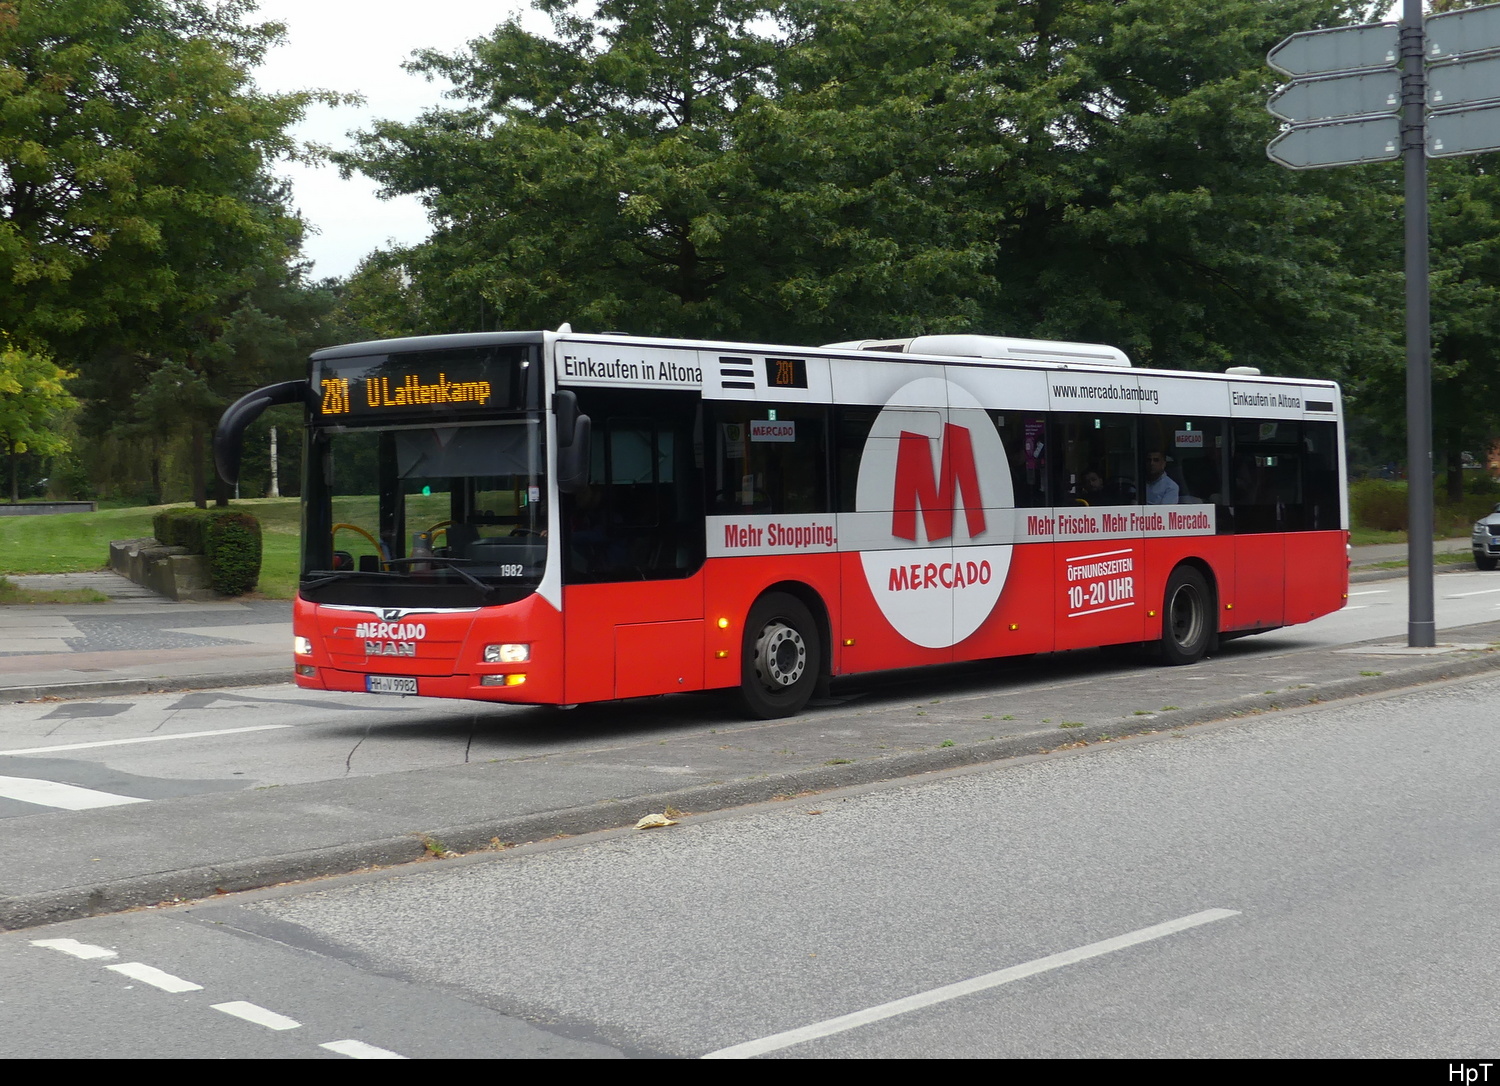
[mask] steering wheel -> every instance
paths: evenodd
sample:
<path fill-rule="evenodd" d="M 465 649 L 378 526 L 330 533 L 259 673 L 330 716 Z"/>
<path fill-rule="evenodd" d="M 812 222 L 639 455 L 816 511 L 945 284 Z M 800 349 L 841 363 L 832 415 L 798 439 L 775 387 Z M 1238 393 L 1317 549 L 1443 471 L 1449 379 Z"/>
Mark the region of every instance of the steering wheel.
<path fill-rule="evenodd" d="M 516 526 L 508 533 L 510 537 L 533 536 L 540 536 L 542 533 L 526 527 Z"/>

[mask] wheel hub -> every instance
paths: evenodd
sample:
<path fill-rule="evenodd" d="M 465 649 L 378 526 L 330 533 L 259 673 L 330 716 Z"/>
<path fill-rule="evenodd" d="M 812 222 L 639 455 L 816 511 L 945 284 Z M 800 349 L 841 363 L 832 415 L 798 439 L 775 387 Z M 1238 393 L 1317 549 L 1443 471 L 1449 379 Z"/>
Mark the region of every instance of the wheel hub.
<path fill-rule="evenodd" d="M 756 644 L 756 667 L 763 684 L 769 689 L 783 689 L 793 687 L 801 677 L 806 667 L 807 647 L 801 634 L 795 629 L 779 622 L 772 622 L 762 632 Z"/>
<path fill-rule="evenodd" d="M 1174 639 L 1179 646 L 1187 646 L 1195 642 L 1199 635 L 1202 620 L 1197 595 L 1189 586 L 1182 586 L 1173 596 L 1170 608 L 1171 631 Z"/>

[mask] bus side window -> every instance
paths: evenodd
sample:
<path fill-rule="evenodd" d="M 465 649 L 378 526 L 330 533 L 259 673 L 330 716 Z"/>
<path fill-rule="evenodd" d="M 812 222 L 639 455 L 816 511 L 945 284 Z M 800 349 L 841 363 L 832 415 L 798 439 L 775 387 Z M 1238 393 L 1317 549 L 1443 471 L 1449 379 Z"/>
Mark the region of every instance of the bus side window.
<path fill-rule="evenodd" d="M 1015 508 L 1035 508 L 1050 506 L 1047 465 L 1048 447 L 1045 416 L 1019 413 L 991 412 L 991 418 L 997 429 L 1009 464 Z"/>
<path fill-rule="evenodd" d="M 1139 504 L 1142 500 L 1138 486 L 1140 468 L 1137 449 L 1137 420 L 1135 416 L 1088 413 L 1058 413 L 1053 416 L 1051 461 L 1054 492 L 1060 504 L 1073 503 L 1110 506 Z M 1095 490 L 1090 487 L 1090 474 L 1098 476 L 1102 485 Z"/>
<path fill-rule="evenodd" d="M 828 509 L 827 452 L 828 410 L 820 406 L 743 404 L 715 404 L 707 418 L 712 430 L 713 461 L 709 468 L 710 507 L 716 515 L 817 513 Z"/>

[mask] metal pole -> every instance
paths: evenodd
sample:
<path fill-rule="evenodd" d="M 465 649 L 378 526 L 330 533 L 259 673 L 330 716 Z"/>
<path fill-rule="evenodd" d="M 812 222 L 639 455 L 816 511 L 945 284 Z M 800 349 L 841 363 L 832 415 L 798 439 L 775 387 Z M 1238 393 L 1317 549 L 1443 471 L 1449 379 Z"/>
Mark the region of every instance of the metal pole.
<path fill-rule="evenodd" d="M 1403 116 L 1402 132 L 1405 185 L 1405 273 L 1406 289 L 1408 544 L 1409 648 L 1435 646 L 1433 539 L 1434 500 L 1433 483 L 1430 315 L 1429 309 L 1428 206 L 1424 116 L 1425 102 L 1424 40 L 1422 0 L 1404 0 L 1401 32 Z"/>

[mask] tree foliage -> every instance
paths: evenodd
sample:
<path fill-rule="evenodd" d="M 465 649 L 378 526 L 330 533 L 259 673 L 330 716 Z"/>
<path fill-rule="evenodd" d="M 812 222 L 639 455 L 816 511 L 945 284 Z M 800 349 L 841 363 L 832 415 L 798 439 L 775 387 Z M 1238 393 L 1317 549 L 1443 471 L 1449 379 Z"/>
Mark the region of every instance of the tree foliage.
<path fill-rule="evenodd" d="M 56 365 L 51 358 L 38 352 L 21 350 L 0 336 L 0 449 L 4 449 L 9 465 L 9 496 L 11 503 L 18 501 L 18 457 L 27 452 L 49 456 L 67 452 L 69 444 L 59 425 L 76 407 L 76 401 L 65 386 L 75 375 Z"/>
<path fill-rule="evenodd" d="M 1394 348 L 1382 307 L 1399 287 L 1390 258 L 1369 259 L 1390 232 L 1395 188 L 1380 169 L 1296 176 L 1268 162 L 1267 49 L 1287 33 L 1365 17 L 1370 6 L 1315 0 L 1025 0 L 613 0 L 584 17 L 570 0 L 538 0 L 554 21 L 551 37 L 530 34 L 513 21 L 457 55 L 420 54 L 413 68 L 450 81 L 458 107 L 431 110 L 414 124 L 379 124 L 343 162 L 378 179 L 387 191 L 419 194 L 437 226 L 432 241 L 396 255 L 432 329 L 556 325 L 807 341 L 962 330 L 1116 342 L 1151 365 L 1211 367 L 1231 362 L 1339 376 Z"/>
<path fill-rule="evenodd" d="M 163 365 L 187 367 L 219 406 L 258 379 L 288 345 L 287 314 L 316 298 L 296 267 L 303 227 L 270 169 L 276 159 L 300 153 L 288 131 L 312 102 L 340 100 L 321 91 L 269 95 L 254 87 L 252 70 L 283 34 L 280 24 L 250 22 L 251 0 L 0 0 L 0 333 L 68 360 L 81 373 L 76 391 L 89 402 L 82 424 L 93 437 L 132 426 L 130 406 L 158 402 L 149 391 L 153 373 Z M 161 411 L 140 420 L 156 439 L 182 420 L 199 446 L 214 410 L 163 401 Z M 203 456 L 195 456 L 195 498 L 204 500 Z"/>

